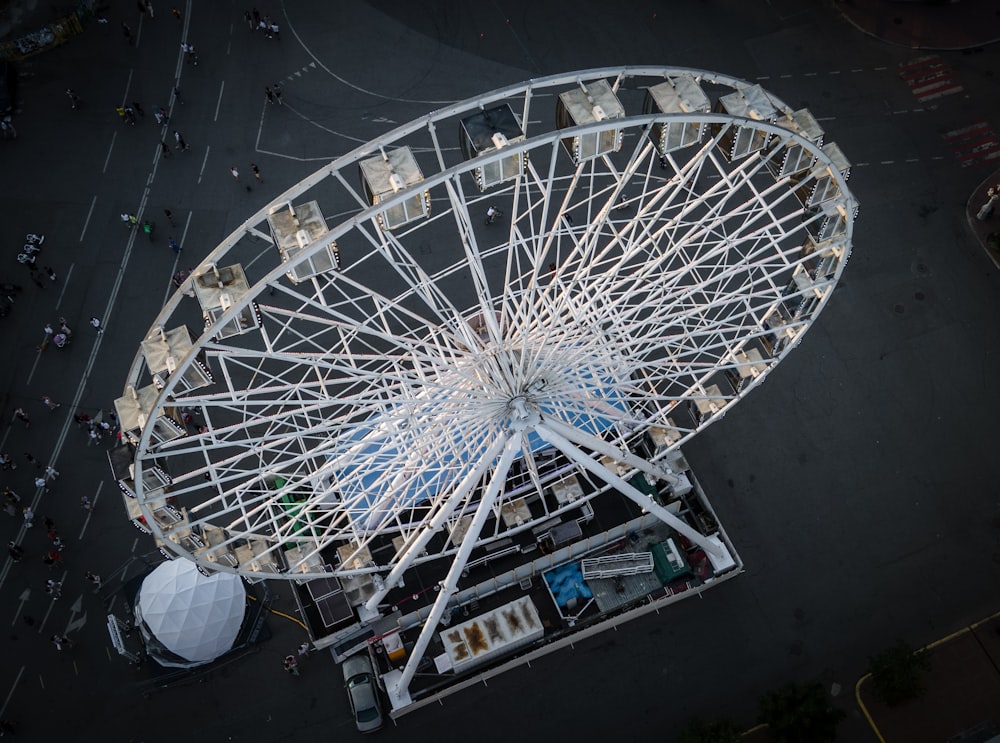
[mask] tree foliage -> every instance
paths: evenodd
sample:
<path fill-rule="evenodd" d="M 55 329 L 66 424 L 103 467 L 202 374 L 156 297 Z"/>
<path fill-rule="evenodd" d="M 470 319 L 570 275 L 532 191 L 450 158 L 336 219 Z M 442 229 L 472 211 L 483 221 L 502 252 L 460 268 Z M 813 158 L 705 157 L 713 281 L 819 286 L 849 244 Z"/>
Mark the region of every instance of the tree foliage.
<path fill-rule="evenodd" d="M 874 695 L 880 701 L 889 706 L 896 706 L 921 697 L 926 690 L 925 677 L 931 667 L 930 659 L 926 652 L 916 652 L 906 643 L 900 640 L 893 646 L 873 657 L 869 657 L 869 671 L 871 675 Z"/>
<path fill-rule="evenodd" d="M 772 738 L 777 743 L 825 743 L 836 740 L 836 727 L 846 714 L 841 710 L 834 708 L 826 691 L 819 683 L 798 684 L 790 682 L 778 690 L 767 693 L 759 700 L 759 721 L 768 725 Z"/>
<path fill-rule="evenodd" d="M 726 718 L 719 718 L 707 719 L 695 718 L 682 730 L 679 739 L 679 743 L 739 743 L 741 736 L 741 729 L 736 723 Z"/>

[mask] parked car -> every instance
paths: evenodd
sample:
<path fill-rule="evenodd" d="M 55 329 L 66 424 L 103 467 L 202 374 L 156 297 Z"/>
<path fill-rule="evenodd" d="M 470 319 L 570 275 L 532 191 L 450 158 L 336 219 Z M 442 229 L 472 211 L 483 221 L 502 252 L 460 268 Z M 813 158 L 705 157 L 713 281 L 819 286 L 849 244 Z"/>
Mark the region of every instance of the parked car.
<path fill-rule="evenodd" d="M 376 679 L 370 659 L 366 654 L 357 654 L 346 659 L 342 665 L 345 686 L 359 732 L 374 732 L 383 726 L 383 717 L 380 709 Z"/>

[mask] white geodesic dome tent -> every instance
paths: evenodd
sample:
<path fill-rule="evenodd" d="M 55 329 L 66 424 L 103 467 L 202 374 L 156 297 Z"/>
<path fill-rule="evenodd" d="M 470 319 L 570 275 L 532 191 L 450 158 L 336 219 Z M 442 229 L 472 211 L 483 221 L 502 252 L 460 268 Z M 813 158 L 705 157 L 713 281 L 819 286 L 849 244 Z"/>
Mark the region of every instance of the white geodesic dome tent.
<path fill-rule="evenodd" d="M 192 561 L 174 560 L 161 564 L 144 579 L 136 601 L 137 623 L 146 640 L 149 652 L 162 666 L 191 667 L 212 661 L 230 650 L 236 640 L 244 618 L 246 599 L 245 590 L 240 576 L 226 573 L 203 575 Z M 158 645 L 166 649 L 172 657 L 156 652 Z"/>

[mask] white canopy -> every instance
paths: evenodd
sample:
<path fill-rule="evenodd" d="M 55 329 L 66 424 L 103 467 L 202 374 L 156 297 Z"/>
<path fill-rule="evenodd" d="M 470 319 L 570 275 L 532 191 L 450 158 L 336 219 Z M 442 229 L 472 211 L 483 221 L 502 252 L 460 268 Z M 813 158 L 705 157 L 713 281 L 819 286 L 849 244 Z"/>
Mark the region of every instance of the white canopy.
<path fill-rule="evenodd" d="M 239 576 L 226 573 L 218 573 L 208 576 L 201 574 L 192 561 L 177 559 L 162 563 L 143 580 L 137 601 L 141 616 L 150 632 L 171 652 L 195 664 L 209 662 L 230 650 L 239 632 L 245 612 L 245 590 Z"/>

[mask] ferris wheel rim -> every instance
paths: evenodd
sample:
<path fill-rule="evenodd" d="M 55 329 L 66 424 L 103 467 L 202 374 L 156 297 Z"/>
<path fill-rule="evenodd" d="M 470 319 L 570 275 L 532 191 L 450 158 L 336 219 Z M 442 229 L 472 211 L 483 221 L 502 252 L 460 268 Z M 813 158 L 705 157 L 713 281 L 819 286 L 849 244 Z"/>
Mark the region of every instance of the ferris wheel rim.
<path fill-rule="evenodd" d="M 440 171 L 429 177 L 426 183 L 403 190 L 376 206 L 371 206 L 347 220 L 340 222 L 322 242 L 313 243 L 309 249 L 313 254 L 337 238 L 370 221 L 375 213 L 402 202 L 412 195 L 414 191 L 424 187 L 428 189 L 445 184 L 470 170 L 471 164 L 465 162 Z M 243 309 L 253 304 L 265 287 L 282 276 L 287 270 L 287 264 L 279 264 L 252 285 L 255 292 L 245 297 L 239 304 L 235 304 L 216 320 L 220 323 L 224 323 L 231 319 Z M 571 133 L 590 133 L 600 129 L 601 124 L 590 124 L 538 135 L 509 152 L 527 152 L 534 149 L 558 144 L 558 140 Z M 787 139 L 797 139 L 817 155 L 821 160 L 826 157 L 822 150 L 794 133 L 773 125 L 748 119 L 742 119 L 743 124 L 760 129 Z M 709 121 L 732 122 L 735 117 L 709 113 L 672 115 L 672 120 L 699 122 Z M 620 124 L 624 127 L 639 128 L 665 118 L 663 115 L 645 115 L 622 118 Z M 284 202 L 286 198 L 294 189 L 290 189 L 271 202 L 253 217 L 245 222 L 241 229 L 252 223 L 259 224 L 269 209 Z M 149 445 L 151 429 L 146 427 L 139 445 L 140 453 L 136 463 L 137 471 L 142 472 L 142 458 L 151 449 Z M 181 376 L 172 374 L 161 391 L 157 404 L 165 400 L 174 392 Z M 205 348 L 211 346 L 210 342 L 213 336 L 211 329 L 206 329 L 196 342 L 196 348 Z M 225 256 L 231 247 L 224 242 L 209 257 L 206 262 Z M 853 219 L 847 219 L 847 242 L 848 253 L 853 230 Z M 850 194 L 841 175 L 835 172 L 834 177 L 845 194 Z M 839 277 L 846 262 L 846 255 L 838 265 L 834 283 Z M 357 158 L 346 161 L 342 158 L 336 162 L 345 161 L 342 167 L 357 163 Z M 193 361 L 192 355 L 185 360 L 186 366 L 178 371 L 183 372 Z M 154 531 L 158 530 L 154 519 L 149 519 Z M 776 358 L 767 370 L 769 372 L 780 359 Z M 820 308 L 830 299 L 828 294 L 822 301 Z M 297 260 L 305 260 L 306 253 L 302 253 Z M 172 308 L 168 313 L 165 307 L 166 318 L 172 314 Z M 146 506 L 140 494 L 140 505 Z M 324 172 L 331 168 L 324 168 L 316 173 Z M 501 155 L 495 154 L 493 159 L 498 159 Z M 450 554 L 442 551 L 439 556 Z M 179 292 L 175 299 L 179 302 Z M 155 458 L 156 454 L 152 452 L 151 457 Z M 759 379 L 751 384 L 760 383 Z M 563 80 L 568 76 L 559 76 Z M 241 231 L 237 229 L 233 236 Z M 212 569 L 220 569 L 217 565 Z M 161 530 L 159 536 L 164 536 Z"/>

